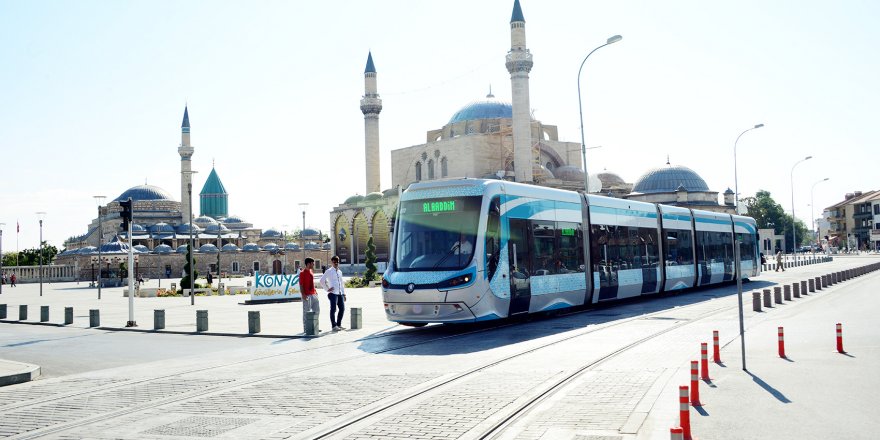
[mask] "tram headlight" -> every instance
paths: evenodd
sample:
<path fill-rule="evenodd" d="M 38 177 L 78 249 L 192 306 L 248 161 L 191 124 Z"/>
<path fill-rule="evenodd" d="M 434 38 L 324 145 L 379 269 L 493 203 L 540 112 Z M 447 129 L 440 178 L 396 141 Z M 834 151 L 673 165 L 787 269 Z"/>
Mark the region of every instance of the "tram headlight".
<path fill-rule="evenodd" d="M 450 288 L 459 286 L 464 285 L 468 283 L 472 280 L 472 274 L 467 274 L 449 279 L 437 284 L 438 289 Z"/>

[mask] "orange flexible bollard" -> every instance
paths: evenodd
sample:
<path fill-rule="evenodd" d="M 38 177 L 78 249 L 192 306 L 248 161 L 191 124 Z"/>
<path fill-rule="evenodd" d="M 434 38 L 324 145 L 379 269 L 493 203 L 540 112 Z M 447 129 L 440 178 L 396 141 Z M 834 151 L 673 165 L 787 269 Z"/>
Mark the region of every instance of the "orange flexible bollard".
<path fill-rule="evenodd" d="M 699 384 L 697 370 L 698 361 L 691 361 L 691 388 L 691 392 L 690 401 L 693 406 L 701 406 L 699 395 Z"/>
<path fill-rule="evenodd" d="M 709 376 L 708 363 L 708 343 L 701 343 L 701 378 L 706 381 L 710 380 Z"/>
<path fill-rule="evenodd" d="M 838 323 L 836 325 L 836 331 L 837 351 L 840 353 L 845 353 L 844 348 L 843 350 L 842 333 L 842 324 Z"/>
<path fill-rule="evenodd" d="M 716 329 L 713 333 L 713 358 L 715 363 L 721 363 L 720 352 L 719 333 Z"/>
<path fill-rule="evenodd" d="M 784 344 L 784 336 L 783 327 L 778 327 L 778 353 L 779 357 L 784 358 L 786 357 L 785 353 Z"/>
<path fill-rule="evenodd" d="M 680 422 L 679 424 L 683 432 L 685 439 L 690 440 L 691 438 L 691 433 L 689 415 L 688 386 L 680 386 L 679 389 L 680 417 Z"/>
<path fill-rule="evenodd" d="M 670 428 L 670 440 L 684 440 L 684 430 L 680 427 L 672 427 L 674 428 Z"/>

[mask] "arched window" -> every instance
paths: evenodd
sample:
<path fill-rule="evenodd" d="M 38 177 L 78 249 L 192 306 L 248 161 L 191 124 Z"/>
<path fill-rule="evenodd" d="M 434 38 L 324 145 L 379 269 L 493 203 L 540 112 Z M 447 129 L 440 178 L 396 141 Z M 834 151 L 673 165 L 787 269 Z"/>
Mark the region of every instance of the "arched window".
<path fill-rule="evenodd" d="M 415 177 L 416 181 L 421 181 L 422 177 L 422 169 L 421 162 L 416 162 L 415 169 Z"/>
<path fill-rule="evenodd" d="M 448 175 L 448 164 L 447 159 L 448 158 L 444 157 L 441 160 L 441 177 L 447 177 Z"/>
<path fill-rule="evenodd" d="M 434 163 L 433 159 L 429 159 L 427 163 L 428 179 L 431 180 L 435 178 Z"/>

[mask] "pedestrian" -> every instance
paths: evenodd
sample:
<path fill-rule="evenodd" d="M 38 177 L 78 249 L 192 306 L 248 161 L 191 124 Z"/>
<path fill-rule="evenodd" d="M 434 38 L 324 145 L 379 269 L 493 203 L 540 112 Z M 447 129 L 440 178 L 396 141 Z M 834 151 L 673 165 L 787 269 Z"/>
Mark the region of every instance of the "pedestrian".
<path fill-rule="evenodd" d="M 17 278 L 14 272 L 11 275 L 10 279 L 10 283 L 11 287 L 16 287 L 16 284 Z"/>
<path fill-rule="evenodd" d="M 213 279 L 213 277 L 210 271 L 209 270 L 206 276 L 206 279 L 208 286 L 211 286 Z"/>
<path fill-rule="evenodd" d="M 332 328 L 333 332 L 346 329 L 341 324 L 343 318 L 345 307 L 345 299 L 344 284 L 342 274 L 338 267 L 339 261 L 338 255 L 331 258 L 331 267 L 321 276 L 320 283 L 328 293 L 328 297 L 330 301 L 330 313 Z"/>
<path fill-rule="evenodd" d="M 319 297 L 314 286 L 314 275 L 313 271 L 314 263 L 314 259 L 307 257 L 304 261 L 305 265 L 299 274 L 299 285 L 302 298 L 303 314 L 303 326 L 305 334 L 307 327 L 307 312 L 313 312 L 318 317 L 320 313 Z M 317 334 L 320 330 L 315 329 Z"/>
<path fill-rule="evenodd" d="M 776 272 L 777 272 L 781 269 L 784 273 L 784 270 L 785 272 L 783 259 L 784 257 L 783 253 L 781 249 L 778 249 L 776 255 Z"/>

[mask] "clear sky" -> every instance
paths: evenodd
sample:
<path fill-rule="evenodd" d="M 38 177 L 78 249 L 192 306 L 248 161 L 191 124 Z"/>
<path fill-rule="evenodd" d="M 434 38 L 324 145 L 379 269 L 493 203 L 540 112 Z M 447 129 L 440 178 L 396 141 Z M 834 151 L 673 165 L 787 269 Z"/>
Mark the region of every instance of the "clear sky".
<path fill-rule="evenodd" d="M 96 211 L 93 194 L 115 198 L 127 188 L 147 182 L 180 197 L 178 144 L 184 104 L 189 103 L 193 147 L 194 193 L 199 191 L 214 162 L 229 195 L 230 211 L 263 228 L 296 229 L 302 224 L 299 203 L 308 203 L 307 224 L 328 230 L 330 210 L 351 195 L 364 192 L 363 117 L 359 109 L 367 53 L 372 49 L 384 108 L 380 117 L 383 189 L 390 186 L 390 150 L 423 143 L 426 131 L 442 127 L 459 108 L 486 95 L 490 84 L 497 98 L 510 101 L 510 78 L 504 66 L 513 0 L 246 1 L 0 1 L 0 222 L 5 222 L 3 250 L 14 250 L 16 221 L 21 222 L 20 248 L 35 247 L 38 240 L 37 211 L 46 211 L 44 238 L 59 248 L 67 237 L 83 234 Z M 560 140 L 580 142 L 576 73 L 584 56 L 615 33 L 624 39 L 591 55 L 582 78 L 586 144 L 603 148 L 587 151 L 590 171 L 610 170 L 632 183 L 648 169 L 670 162 L 695 169 L 715 192 L 734 187 L 733 145 L 738 133 L 760 122 L 767 126 L 744 135 L 738 145 L 740 193 L 746 196 L 765 188 L 791 212 L 791 167 L 807 154 L 814 157 L 794 169 L 795 214 L 810 224 L 811 185 L 825 177 L 831 179 L 815 187 L 815 205 L 820 208 L 836 203 L 849 191 L 879 189 L 876 168 L 880 91 L 880 3 L 873 1 L 693 1 L 635 2 L 522 0 L 528 46 L 534 57 L 530 98 L 535 118 L 559 128 Z"/>

